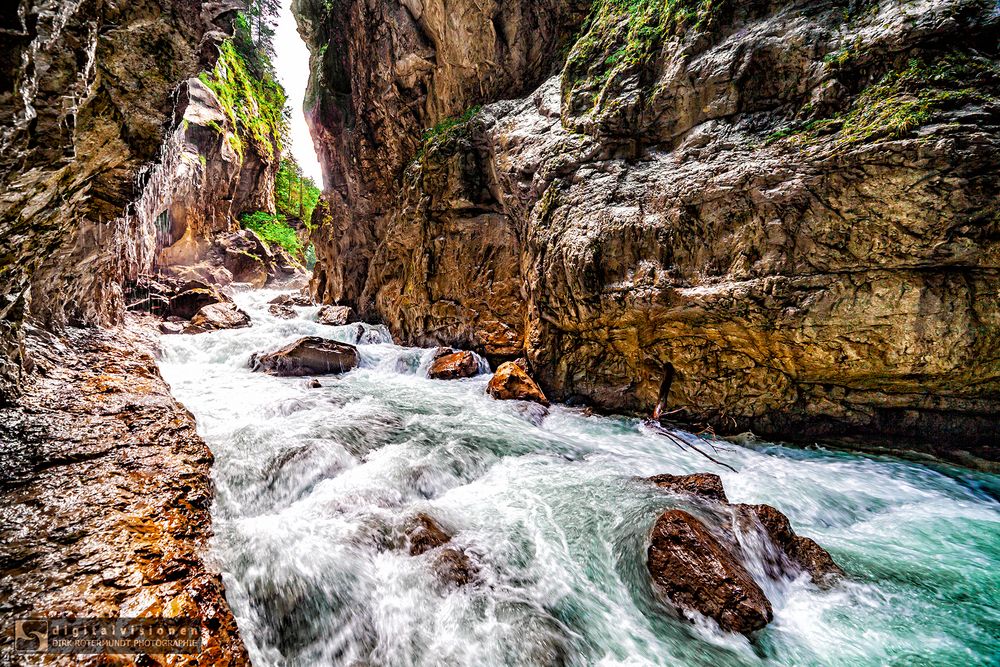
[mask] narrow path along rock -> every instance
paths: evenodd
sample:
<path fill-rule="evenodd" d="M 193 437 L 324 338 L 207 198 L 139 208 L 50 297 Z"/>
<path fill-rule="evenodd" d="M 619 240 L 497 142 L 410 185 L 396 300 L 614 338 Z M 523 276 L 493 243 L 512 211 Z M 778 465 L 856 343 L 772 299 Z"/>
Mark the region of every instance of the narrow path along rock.
<path fill-rule="evenodd" d="M 428 378 L 442 380 L 449 380 L 473 377 L 479 374 L 479 359 L 472 351 L 455 351 L 449 348 L 440 348 L 428 370 Z"/>
<path fill-rule="evenodd" d="M 251 356 L 249 364 L 253 370 L 279 376 L 302 376 L 346 373 L 358 366 L 358 357 L 357 348 L 351 345 L 318 337 L 304 337 L 285 347 L 270 353 L 255 353 Z"/>
<path fill-rule="evenodd" d="M 508 362 L 501 365 L 497 370 L 487 386 L 487 393 L 499 400 L 523 400 L 535 402 L 545 406 L 549 406 L 548 400 L 540 388 L 521 366 L 515 362 Z"/>

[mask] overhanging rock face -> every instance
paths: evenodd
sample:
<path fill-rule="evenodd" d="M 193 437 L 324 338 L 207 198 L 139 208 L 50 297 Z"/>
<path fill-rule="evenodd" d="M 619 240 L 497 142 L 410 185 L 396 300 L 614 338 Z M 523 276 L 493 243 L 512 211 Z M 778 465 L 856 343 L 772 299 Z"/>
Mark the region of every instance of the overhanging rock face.
<path fill-rule="evenodd" d="M 807 438 L 859 434 L 935 440 L 944 450 L 991 445 L 1000 437 L 1000 225 L 996 195 L 1000 190 L 998 18 L 985 3 L 945 0 L 910 6 L 882 2 L 839 8 L 823 3 L 694 3 L 687 15 L 633 10 L 598 1 L 585 24 L 575 2 L 551 2 L 552 30 L 518 30 L 537 3 L 471 4 L 442 31 L 436 25 L 441 3 L 343 2 L 337 12 L 300 0 L 296 9 L 313 54 L 312 122 L 330 187 L 315 237 L 320 263 L 313 286 L 319 297 L 353 306 L 367 319 L 380 318 L 405 342 L 474 348 L 497 360 L 526 355 L 545 392 L 555 400 L 578 397 L 613 410 L 651 412 L 667 368 L 676 370 L 665 409 L 724 431 L 748 429 L 774 436 Z M 537 66 L 521 66 L 523 52 L 541 53 Z M 372 31 L 349 31 L 362 20 Z"/>

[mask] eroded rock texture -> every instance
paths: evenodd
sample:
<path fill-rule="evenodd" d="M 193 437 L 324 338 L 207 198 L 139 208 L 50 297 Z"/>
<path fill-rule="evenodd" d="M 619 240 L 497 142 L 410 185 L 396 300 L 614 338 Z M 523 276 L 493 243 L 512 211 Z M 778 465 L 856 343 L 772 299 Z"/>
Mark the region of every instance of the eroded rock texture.
<path fill-rule="evenodd" d="M 213 494 L 210 449 L 197 434 L 193 417 L 171 397 L 152 356 L 149 330 L 140 328 L 130 314 L 128 325 L 109 330 L 78 331 L 61 340 L 36 330 L 25 339 L 37 367 L 36 377 L 17 408 L 0 408 L 0 505 L 3 509 L 0 536 L 0 614 L 4 628 L 12 628 L 13 618 L 59 616 L 187 616 L 202 620 L 204 649 L 190 664 L 238 666 L 250 663 L 224 595 L 221 577 L 203 561 L 211 526 L 209 510 Z M 44 664 L 112 664 L 94 657 L 49 656 Z M 6 664 L 28 664 L 33 656 L 12 654 L 12 642 L 4 642 L 0 656 Z M 146 657 L 136 664 L 167 664 L 165 656 Z"/>
<path fill-rule="evenodd" d="M 325 3 L 297 0 L 300 26 L 313 51 L 310 119 L 330 187 L 315 238 L 319 261 L 313 289 L 322 300 L 353 306 L 365 319 L 381 319 L 402 342 L 474 348 L 496 361 L 526 354 L 533 374 L 551 398 L 583 397 L 604 408 L 649 413 L 669 364 L 676 372 L 665 409 L 723 430 L 809 438 L 857 433 L 932 439 L 945 451 L 980 444 L 979 453 L 995 458 L 1000 429 L 1000 216 L 999 16 L 988 1 L 775 2 L 576 3 L 564 0 L 448 4 L 440 0 Z"/>
<path fill-rule="evenodd" d="M 200 3 L 189 0 L 152 0 L 118 3 L 71 0 L 21 0 L 2 9 L 4 52 L 0 65 L 0 318 L 2 333 L 0 397 L 11 400 L 24 368 L 19 332 L 26 315 L 47 325 L 114 324 L 122 318 L 122 281 L 146 268 L 155 248 L 150 215 L 139 195 L 151 183 L 156 184 L 159 170 L 144 168 L 159 155 L 167 162 L 174 156 L 169 148 L 161 151 L 165 132 L 177 110 L 174 92 L 178 83 L 214 62 L 218 44 L 227 34 L 237 2 Z"/>

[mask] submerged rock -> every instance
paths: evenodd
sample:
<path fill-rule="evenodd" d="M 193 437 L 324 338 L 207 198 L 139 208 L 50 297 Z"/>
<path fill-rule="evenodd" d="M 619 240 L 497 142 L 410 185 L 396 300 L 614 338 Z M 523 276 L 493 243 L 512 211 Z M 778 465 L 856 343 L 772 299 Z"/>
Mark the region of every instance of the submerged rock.
<path fill-rule="evenodd" d="M 326 305 L 321 308 L 317 315 L 317 321 L 321 324 L 332 326 L 342 326 L 358 322 L 357 316 L 355 312 L 352 308 L 345 306 L 338 306 Z"/>
<path fill-rule="evenodd" d="M 479 359 L 472 351 L 455 351 L 448 348 L 441 348 L 428 370 L 428 376 L 432 379 L 449 380 L 473 377 L 479 374 Z"/>
<path fill-rule="evenodd" d="M 441 550 L 434 560 L 434 570 L 440 580 L 445 584 L 456 587 L 462 587 L 474 582 L 478 578 L 479 570 L 465 551 L 455 548 L 446 548 Z"/>
<path fill-rule="evenodd" d="M 250 367 L 255 371 L 280 376 L 301 376 L 345 373 L 358 366 L 357 348 L 351 345 L 318 337 L 304 337 L 285 347 L 274 352 L 262 354 L 254 353 L 250 359 Z"/>
<path fill-rule="evenodd" d="M 707 530 L 704 524 L 690 514 L 680 510 L 670 510 L 662 514 L 655 523 L 647 553 L 647 565 L 657 592 L 674 605 L 684 610 L 694 611 L 715 620 L 723 630 L 748 634 L 763 628 L 772 618 L 772 607 L 764 593 L 737 558 Z"/>
<path fill-rule="evenodd" d="M 288 320 L 297 318 L 298 314 L 291 306 L 275 304 L 269 306 L 268 310 L 270 314 L 280 319 L 284 319 Z"/>
<path fill-rule="evenodd" d="M 549 402 L 540 388 L 521 366 L 515 362 L 508 362 L 501 365 L 497 370 L 487 386 L 487 393 L 498 400 L 523 400 L 532 401 L 548 407 Z"/>
<path fill-rule="evenodd" d="M 687 475 L 680 475 L 662 474 L 647 478 L 647 481 L 654 483 L 659 487 L 678 492 L 691 494 L 723 503 L 729 503 L 721 479 L 718 475 L 708 473 L 698 473 Z"/>
<path fill-rule="evenodd" d="M 420 513 L 408 522 L 405 531 L 409 544 L 409 552 L 411 556 L 418 556 L 432 549 L 442 546 L 451 540 L 452 536 L 445 532 L 437 522 L 426 514 Z"/>
<path fill-rule="evenodd" d="M 269 301 L 269 305 L 290 306 L 308 306 L 312 305 L 312 301 L 308 296 L 301 293 L 290 293 L 280 295 Z"/>
<path fill-rule="evenodd" d="M 792 528 L 790 522 L 786 516 L 774 507 L 764 504 L 754 505 L 740 504 L 735 506 L 738 512 L 738 517 L 746 524 L 756 524 L 760 526 L 773 544 L 796 566 L 808 573 L 815 584 L 822 588 L 830 587 L 845 574 L 827 551 L 812 539 L 797 535 Z"/>
<path fill-rule="evenodd" d="M 217 303 L 208 305 L 200 309 L 192 319 L 190 325 L 185 329 L 185 333 L 199 333 L 219 330 L 244 328 L 252 326 L 250 316 L 232 303 Z"/>

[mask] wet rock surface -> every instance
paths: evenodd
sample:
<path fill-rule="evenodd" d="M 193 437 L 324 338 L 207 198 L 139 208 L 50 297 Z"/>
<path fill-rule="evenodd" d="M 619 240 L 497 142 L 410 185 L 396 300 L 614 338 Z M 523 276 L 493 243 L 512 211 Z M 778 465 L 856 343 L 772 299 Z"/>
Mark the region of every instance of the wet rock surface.
<path fill-rule="evenodd" d="M 736 506 L 738 519 L 749 524 L 748 528 L 752 529 L 754 523 L 760 526 L 775 547 L 796 567 L 807 573 L 815 584 L 823 588 L 828 588 L 845 575 L 844 571 L 835 563 L 830 554 L 812 539 L 795 534 L 787 517 L 775 508 L 768 505 L 751 505 L 741 504 Z M 781 568 L 780 562 L 776 567 Z"/>
<path fill-rule="evenodd" d="M 722 503 L 729 503 L 721 479 L 718 475 L 707 473 L 698 473 L 689 475 L 679 475 L 663 474 L 650 477 L 645 480 L 662 488 L 672 491 L 694 495 Z"/>
<path fill-rule="evenodd" d="M 419 556 L 434 550 L 432 568 L 438 578 L 445 586 L 459 588 L 473 583 L 478 579 L 479 569 L 465 551 L 459 548 L 446 546 L 452 541 L 452 535 L 448 534 L 434 519 L 426 514 L 420 513 L 408 521 L 405 530 L 410 556 Z"/>
<path fill-rule="evenodd" d="M 659 516 L 653 527 L 647 552 L 647 567 L 658 594 L 671 604 L 683 610 L 695 611 L 716 621 L 723 630 L 749 634 L 764 627 L 772 618 L 771 605 L 760 585 L 746 569 L 747 549 L 758 549 L 764 555 L 767 577 L 776 582 L 793 579 L 801 572 L 808 573 L 814 584 L 822 588 L 830 588 L 846 575 L 826 550 L 812 539 L 796 535 L 787 517 L 775 508 L 765 505 L 729 504 L 721 479 L 718 475 L 706 472 L 686 475 L 657 475 L 643 480 L 671 492 L 710 503 L 709 508 L 715 516 L 714 529 L 709 529 L 705 522 L 682 510 L 667 510 Z"/>
<path fill-rule="evenodd" d="M 690 514 L 680 510 L 670 510 L 660 515 L 653 528 L 647 554 L 647 565 L 656 589 L 674 605 L 684 610 L 695 611 L 716 621 L 723 630 L 749 634 L 762 628 L 773 619 L 772 608 L 763 591 L 733 554 L 708 531 L 704 524 Z"/>
<path fill-rule="evenodd" d="M 186 328 L 185 333 L 198 333 L 230 329 L 246 328 L 252 325 L 250 316 L 232 303 L 217 303 L 202 307 L 191 320 L 190 326 Z"/>
<path fill-rule="evenodd" d="M 352 308 L 345 306 L 330 306 L 328 305 L 321 308 L 316 317 L 317 321 L 321 324 L 332 326 L 342 326 L 359 322 L 357 315 Z"/>
<path fill-rule="evenodd" d="M 269 313 L 277 318 L 289 320 L 297 318 L 298 314 L 292 306 L 277 304 L 271 304 L 268 309 Z"/>
<path fill-rule="evenodd" d="M 437 352 L 433 361 L 428 369 L 428 375 L 431 379 L 448 380 L 473 377 L 479 374 L 479 358 L 471 351 L 455 351 L 448 348 L 442 348 Z"/>
<path fill-rule="evenodd" d="M 28 338 L 28 348 L 39 370 L 17 408 L 0 408 L 0 435 L 3 478 L 0 488 L 5 519 L 0 524 L 0 603 L 5 627 L 17 616 L 188 616 L 201 620 L 205 649 L 191 664 L 250 664 L 225 597 L 221 578 L 203 560 L 211 530 L 211 452 L 196 432 L 193 416 L 171 398 L 153 360 L 153 336 L 130 315 L 126 326 L 111 330 L 76 331 L 60 339 L 39 332 Z M 21 664 L 5 641 L 0 654 L 6 664 Z M 52 657 L 47 664 L 83 664 L 76 656 Z M 145 664 L 161 664 L 163 656 L 138 658 Z"/>
<path fill-rule="evenodd" d="M 488 394 L 499 400 L 522 400 L 535 402 L 548 407 L 549 402 L 540 388 L 521 366 L 515 362 L 508 362 L 503 364 L 496 370 L 487 387 Z"/>
<path fill-rule="evenodd" d="M 300 376 L 338 374 L 347 372 L 355 368 L 358 363 L 357 348 L 351 345 L 317 337 L 305 337 L 285 347 L 271 353 L 254 353 L 250 359 L 250 366 L 253 370 L 279 376 Z"/>

